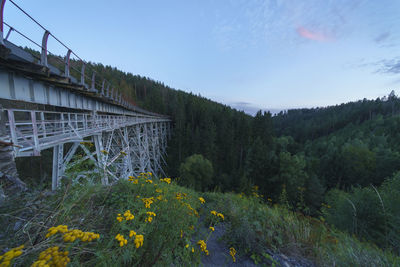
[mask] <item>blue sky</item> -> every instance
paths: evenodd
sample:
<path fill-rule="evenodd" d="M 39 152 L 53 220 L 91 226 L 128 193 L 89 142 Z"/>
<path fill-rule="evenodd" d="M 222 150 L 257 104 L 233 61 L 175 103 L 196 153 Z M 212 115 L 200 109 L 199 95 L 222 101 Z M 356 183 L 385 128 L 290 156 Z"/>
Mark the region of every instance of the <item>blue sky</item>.
<path fill-rule="evenodd" d="M 281 109 L 332 105 L 360 99 L 381 97 L 400 88 L 400 1 L 396 0 L 197 0 L 88 1 L 43 1 L 14 0 L 22 7 L 85 60 L 114 66 L 124 71 L 150 77 L 174 88 L 192 92 L 223 103 L 252 112 L 257 109 Z M 43 32 L 10 3 L 6 2 L 4 20 L 39 43 Z M 66 50 L 50 38 L 49 51 L 58 54 L 65 54 Z M 29 45 L 14 32 L 9 39 L 19 45 Z"/>

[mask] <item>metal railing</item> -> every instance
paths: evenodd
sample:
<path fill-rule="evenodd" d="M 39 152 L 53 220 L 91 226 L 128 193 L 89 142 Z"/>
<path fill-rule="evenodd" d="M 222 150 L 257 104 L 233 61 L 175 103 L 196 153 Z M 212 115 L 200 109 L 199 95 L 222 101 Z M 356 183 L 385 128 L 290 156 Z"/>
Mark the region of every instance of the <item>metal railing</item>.
<path fill-rule="evenodd" d="M 7 109 L 8 121 L 6 125 L 9 134 L 8 139 L 14 144 L 15 148 L 16 156 L 32 156 L 39 155 L 40 151 L 62 143 L 83 141 L 85 137 L 91 136 L 105 132 L 133 125 L 160 122 L 169 122 L 169 119 L 149 116 L 139 114 L 135 117 L 131 116 L 101 115 L 90 113 L 46 112 L 48 111 L 22 110 L 15 110 Z"/>

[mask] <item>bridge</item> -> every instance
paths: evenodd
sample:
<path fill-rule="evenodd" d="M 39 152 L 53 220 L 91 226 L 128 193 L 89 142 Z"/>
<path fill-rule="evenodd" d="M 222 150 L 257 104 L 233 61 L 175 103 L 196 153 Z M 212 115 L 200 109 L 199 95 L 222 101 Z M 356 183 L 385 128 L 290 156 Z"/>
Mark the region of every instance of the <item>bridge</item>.
<path fill-rule="evenodd" d="M 103 184 L 112 183 L 119 179 L 125 179 L 132 175 L 135 176 L 142 172 L 151 172 L 157 176 L 165 175 L 162 168 L 165 164 L 167 140 L 171 133 L 169 117 L 147 111 L 138 107 L 109 82 L 92 71 L 91 78 L 87 74 L 87 68 L 91 67 L 73 51 L 13 1 L 8 2 L 26 15 L 43 30 L 42 42 L 39 44 L 5 21 L 3 16 L 6 0 L 0 0 L 0 127 L 0 175 L 17 176 L 14 157 L 40 156 L 42 150 L 53 149 L 52 186 L 53 190 L 60 186 L 62 178 L 68 169 L 87 160 L 93 161 L 96 168 L 87 171 L 101 174 Z M 63 70 L 49 63 L 49 53 L 47 45 L 49 38 L 53 38 L 67 50 L 64 59 L 53 55 L 52 60 L 62 60 Z M 11 34 L 18 34 L 40 48 L 40 56 L 31 53 L 8 40 Z M 71 55 L 75 56 L 82 66 L 78 69 L 71 62 Z M 9 27 L 6 35 L 4 26 Z M 76 153 L 84 156 L 77 158 Z"/>

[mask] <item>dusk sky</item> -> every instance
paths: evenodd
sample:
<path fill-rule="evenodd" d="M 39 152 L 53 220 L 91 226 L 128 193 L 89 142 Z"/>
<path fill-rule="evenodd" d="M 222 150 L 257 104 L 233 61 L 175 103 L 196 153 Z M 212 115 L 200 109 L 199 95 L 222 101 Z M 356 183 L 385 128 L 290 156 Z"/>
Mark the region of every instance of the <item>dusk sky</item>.
<path fill-rule="evenodd" d="M 365 98 L 372 99 L 389 94 L 392 89 L 400 94 L 400 0 L 206 0 L 192 1 L 186 0 L 98 1 L 43 1 L 14 0 L 18 4 L 85 60 L 114 66 L 124 71 L 149 77 L 162 82 L 174 88 L 194 93 L 251 113 L 258 109 L 281 109 L 333 105 Z M 43 31 L 7 1 L 4 16 L 5 21 L 37 42 L 41 42 Z M 50 38 L 48 49 L 55 54 L 64 55 L 67 51 Z M 12 33 L 9 40 L 19 45 L 34 47 L 16 34 Z"/>

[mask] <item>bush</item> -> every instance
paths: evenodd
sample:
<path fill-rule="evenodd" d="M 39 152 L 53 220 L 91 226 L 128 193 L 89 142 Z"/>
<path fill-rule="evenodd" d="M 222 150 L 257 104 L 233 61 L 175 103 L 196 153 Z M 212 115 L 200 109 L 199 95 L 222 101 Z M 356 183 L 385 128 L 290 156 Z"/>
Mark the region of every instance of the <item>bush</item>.
<path fill-rule="evenodd" d="M 186 159 L 184 163 L 181 164 L 179 169 L 180 175 L 180 183 L 185 186 L 192 188 L 199 191 L 204 191 L 210 188 L 212 183 L 213 172 L 213 168 L 211 162 L 203 157 L 203 156 L 198 154 L 194 154 Z"/>

